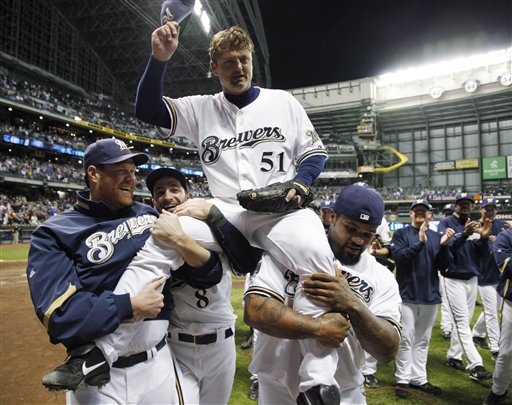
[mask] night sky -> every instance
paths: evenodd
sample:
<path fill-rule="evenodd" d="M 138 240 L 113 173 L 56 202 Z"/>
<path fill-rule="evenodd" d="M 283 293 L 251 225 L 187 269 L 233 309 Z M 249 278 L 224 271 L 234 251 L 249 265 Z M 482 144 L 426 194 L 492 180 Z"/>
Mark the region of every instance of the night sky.
<path fill-rule="evenodd" d="M 452 59 L 458 56 L 466 56 L 512 46 L 512 0 L 443 0 L 380 0 L 259 0 L 270 57 L 270 66 L 272 77 L 272 87 L 287 89 L 344 81 L 382 74 L 396 69 Z"/>

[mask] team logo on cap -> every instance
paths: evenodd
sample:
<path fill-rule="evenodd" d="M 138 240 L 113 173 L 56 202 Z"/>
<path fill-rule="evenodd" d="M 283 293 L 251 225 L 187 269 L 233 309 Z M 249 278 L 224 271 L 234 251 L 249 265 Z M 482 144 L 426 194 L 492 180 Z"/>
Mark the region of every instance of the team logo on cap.
<path fill-rule="evenodd" d="M 117 139 L 116 138 L 114 142 L 115 142 L 119 147 L 121 151 L 127 149 L 125 150 L 129 150 L 128 146 L 121 140 Z"/>
<path fill-rule="evenodd" d="M 364 221 L 368 221 L 370 218 L 370 216 L 366 214 L 360 214 L 360 219 Z"/>

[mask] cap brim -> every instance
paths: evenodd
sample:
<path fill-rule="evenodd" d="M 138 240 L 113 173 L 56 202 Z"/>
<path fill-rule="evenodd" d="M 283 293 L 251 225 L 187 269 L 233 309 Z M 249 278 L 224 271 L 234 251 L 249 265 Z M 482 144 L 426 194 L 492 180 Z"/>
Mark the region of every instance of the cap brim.
<path fill-rule="evenodd" d="M 464 198 L 457 199 L 455 203 L 456 204 L 460 202 L 461 201 L 466 200 L 471 202 L 474 203 L 474 200 L 471 198 L 464 197 Z"/>
<path fill-rule="evenodd" d="M 181 184 L 186 191 L 188 191 L 187 181 L 183 173 L 177 169 L 165 167 L 163 168 L 155 169 L 147 176 L 145 181 L 148 188 L 152 195 L 155 182 L 163 177 L 172 177 L 177 179 Z"/>
<path fill-rule="evenodd" d="M 142 165 L 148 162 L 149 158 L 149 156 L 143 153 L 138 153 L 134 154 L 127 154 L 116 157 L 102 162 L 101 164 L 110 164 L 119 163 L 127 160 L 132 159 L 135 165 L 138 166 Z"/>

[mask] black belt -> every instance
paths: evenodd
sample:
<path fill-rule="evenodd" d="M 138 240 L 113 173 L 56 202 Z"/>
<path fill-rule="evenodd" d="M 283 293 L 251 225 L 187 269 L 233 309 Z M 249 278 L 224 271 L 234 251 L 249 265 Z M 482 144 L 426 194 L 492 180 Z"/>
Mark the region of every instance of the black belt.
<path fill-rule="evenodd" d="M 141 352 L 129 356 L 123 357 L 119 357 L 117 361 L 113 363 L 112 367 L 119 368 L 124 368 L 131 367 L 139 363 L 144 362 L 148 360 L 148 356 L 147 352 Z M 166 344 L 166 336 L 154 347 L 156 351 L 160 351 Z"/>
<path fill-rule="evenodd" d="M 183 333 L 178 333 L 178 339 L 183 342 L 194 343 L 198 345 L 206 345 L 217 342 L 217 333 L 208 334 L 200 335 L 196 336 Z M 225 330 L 225 339 L 233 336 L 233 331 L 231 327 Z"/>

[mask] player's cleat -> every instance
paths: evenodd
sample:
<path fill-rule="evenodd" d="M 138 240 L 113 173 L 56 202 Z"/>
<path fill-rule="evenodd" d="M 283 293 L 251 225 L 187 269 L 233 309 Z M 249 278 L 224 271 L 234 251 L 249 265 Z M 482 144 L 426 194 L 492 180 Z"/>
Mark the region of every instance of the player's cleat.
<path fill-rule="evenodd" d="M 184 20 L 187 16 L 191 14 L 194 8 L 195 0 L 167 0 L 162 4 L 160 16 L 161 20 L 161 24 L 164 25 L 168 22 L 175 21 L 179 23 Z"/>
<path fill-rule="evenodd" d="M 409 397 L 409 393 L 408 388 L 409 390 L 409 384 L 397 383 L 395 387 L 395 394 L 398 398 L 402 399 L 406 399 Z"/>
<path fill-rule="evenodd" d="M 256 379 L 254 379 L 248 391 L 248 397 L 249 399 L 254 401 L 258 399 L 258 380 Z"/>
<path fill-rule="evenodd" d="M 492 373 L 488 371 L 482 366 L 474 366 L 469 372 L 469 378 L 475 381 L 484 381 L 492 378 Z"/>
<path fill-rule="evenodd" d="M 473 341 L 475 345 L 483 349 L 489 349 L 489 347 L 485 339 L 486 338 L 477 337 L 473 337 Z"/>
<path fill-rule="evenodd" d="M 451 332 L 449 331 L 445 331 L 447 332 L 443 332 L 443 338 L 446 340 L 450 340 L 451 338 Z"/>
<path fill-rule="evenodd" d="M 369 374 L 371 375 L 364 375 L 364 385 L 369 388 L 378 388 L 378 380 L 374 377 L 376 376 Z"/>
<path fill-rule="evenodd" d="M 488 395 L 483 401 L 483 405 L 496 405 L 501 403 L 506 400 L 508 391 L 501 395 L 496 394 L 491 391 Z"/>
<path fill-rule="evenodd" d="M 496 351 L 491 353 L 493 361 L 496 361 L 497 360 L 499 355 L 499 351 Z"/>
<path fill-rule="evenodd" d="M 242 342 L 240 346 L 242 350 L 243 349 L 248 349 L 252 347 L 253 343 L 253 334 L 251 333 L 244 342 Z"/>
<path fill-rule="evenodd" d="M 434 395 L 442 395 L 442 389 L 439 387 L 435 386 L 428 382 L 425 383 L 420 385 L 418 385 L 410 383 L 409 386 L 411 388 L 423 391 L 423 392 Z"/>
<path fill-rule="evenodd" d="M 446 364 L 447 366 L 461 371 L 465 371 L 466 370 L 461 360 L 453 358 L 448 358 Z"/>
<path fill-rule="evenodd" d="M 69 357 L 65 363 L 57 367 L 43 376 L 42 384 L 51 391 L 69 390 L 73 391 L 83 384 L 100 387 L 109 383 L 110 379 L 110 368 L 103 355 L 100 349 L 92 345 L 88 345 L 69 352 Z"/>

